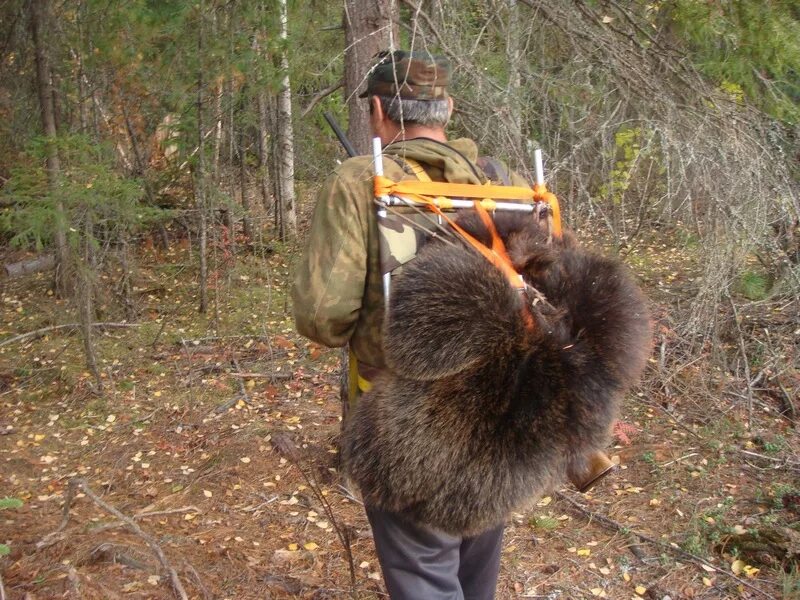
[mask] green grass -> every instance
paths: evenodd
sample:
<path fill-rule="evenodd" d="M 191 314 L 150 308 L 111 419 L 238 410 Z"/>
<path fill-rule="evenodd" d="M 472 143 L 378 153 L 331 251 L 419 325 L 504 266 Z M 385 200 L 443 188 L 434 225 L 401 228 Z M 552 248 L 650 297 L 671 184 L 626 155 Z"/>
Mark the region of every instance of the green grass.
<path fill-rule="evenodd" d="M 739 275 L 734 288 L 737 293 L 749 300 L 756 301 L 765 299 L 769 294 L 772 285 L 771 278 L 766 274 L 748 270 Z"/>

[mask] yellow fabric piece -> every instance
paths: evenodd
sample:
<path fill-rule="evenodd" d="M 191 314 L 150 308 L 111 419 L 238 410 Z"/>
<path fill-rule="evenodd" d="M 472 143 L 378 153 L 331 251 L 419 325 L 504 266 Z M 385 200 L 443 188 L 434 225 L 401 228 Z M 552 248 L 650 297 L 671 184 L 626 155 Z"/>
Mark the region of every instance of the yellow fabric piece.
<path fill-rule="evenodd" d="M 361 392 L 366 393 L 370 391 L 372 387 L 372 383 L 359 375 L 358 378 L 358 387 Z"/>
<path fill-rule="evenodd" d="M 348 404 L 349 411 L 355 410 L 355 408 L 358 397 L 359 386 L 358 361 L 351 347 L 348 347 Z"/>
<path fill-rule="evenodd" d="M 419 181 L 431 182 L 432 180 L 422 167 L 416 160 L 409 158 L 403 158 L 403 161 L 410 167 L 412 171 Z"/>

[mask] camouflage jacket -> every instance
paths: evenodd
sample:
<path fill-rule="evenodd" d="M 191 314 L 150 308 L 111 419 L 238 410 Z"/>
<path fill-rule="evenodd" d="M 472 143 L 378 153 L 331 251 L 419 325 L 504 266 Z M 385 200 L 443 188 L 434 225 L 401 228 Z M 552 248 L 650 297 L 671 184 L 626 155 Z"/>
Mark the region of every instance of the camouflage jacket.
<path fill-rule="evenodd" d="M 373 166 L 371 156 L 358 156 L 343 162 L 324 183 L 318 195 L 306 249 L 295 267 L 292 296 L 295 321 L 299 333 L 326 346 L 339 347 L 349 343 L 359 363 L 383 369 L 382 330 L 384 303 L 379 260 L 376 209 L 373 196 Z M 385 154 L 410 158 L 420 163 L 433 181 L 478 184 L 487 182 L 486 175 L 475 165 L 479 150 L 474 142 L 464 138 L 442 143 L 424 137 L 391 144 L 384 149 Z M 395 160 L 384 158 L 384 175 L 394 180 L 417 179 L 414 175 L 406 172 Z M 530 186 L 523 178 L 511 171 L 511 185 Z"/>

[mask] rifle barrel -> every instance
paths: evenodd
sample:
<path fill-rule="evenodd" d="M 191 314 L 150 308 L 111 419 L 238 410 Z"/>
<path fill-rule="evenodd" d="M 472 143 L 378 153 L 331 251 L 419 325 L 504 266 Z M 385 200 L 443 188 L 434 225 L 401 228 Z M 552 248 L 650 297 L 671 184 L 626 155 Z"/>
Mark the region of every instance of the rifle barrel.
<path fill-rule="evenodd" d="M 344 148 L 349 157 L 353 157 L 358 154 L 344 132 L 341 128 L 333 115 L 330 112 L 326 111 L 322 113 L 326 120 Z"/>

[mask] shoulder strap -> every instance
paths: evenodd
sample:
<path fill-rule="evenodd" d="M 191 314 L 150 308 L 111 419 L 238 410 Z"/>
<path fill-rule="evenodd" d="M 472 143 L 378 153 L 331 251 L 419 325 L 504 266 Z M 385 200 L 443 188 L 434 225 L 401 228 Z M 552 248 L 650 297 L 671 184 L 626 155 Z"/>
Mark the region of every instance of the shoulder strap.
<path fill-rule="evenodd" d="M 479 156 L 475 164 L 489 181 L 511 187 L 512 183 L 509 170 L 502 162 L 491 156 Z M 406 173 L 415 175 L 419 181 L 429 182 L 432 181 L 430 177 L 419 162 L 409 158 L 388 154 L 384 156 L 387 156 L 399 165 Z"/>
<path fill-rule="evenodd" d="M 419 181 L 431 182 L 432 180 L 420 163 L 415 160 L 405 157 L 402 159 Z"/>

